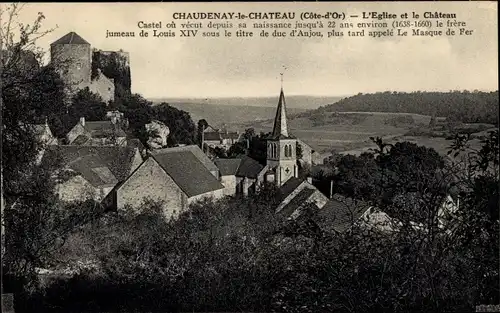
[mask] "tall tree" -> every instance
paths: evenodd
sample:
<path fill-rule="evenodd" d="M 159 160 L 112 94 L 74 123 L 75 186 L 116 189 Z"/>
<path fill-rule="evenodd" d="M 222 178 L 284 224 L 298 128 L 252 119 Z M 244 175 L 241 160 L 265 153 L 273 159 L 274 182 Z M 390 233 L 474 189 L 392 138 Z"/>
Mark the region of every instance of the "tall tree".
<path fill-rule="evenodd" d="M 84 116 L 86 120 L 93 121 L 97 121 L 104 120 L 106 117 L 107 106 L 99 95 L 94 93 L 87 87 L 87 88 L 80 90 L 73 96 L 71 108 L 70 106 L 69 111 L 72 117 L 77 119 Z"/>
<path fill-rule="evenodd" d="M 202 146 L 204 140 L 203 139 L 203 133 L 205 129 L 209 126 L 208 122 L 204 119 L 200 119 L 197 124 L 197 138 L 200 148 L 204 148 Z"/>

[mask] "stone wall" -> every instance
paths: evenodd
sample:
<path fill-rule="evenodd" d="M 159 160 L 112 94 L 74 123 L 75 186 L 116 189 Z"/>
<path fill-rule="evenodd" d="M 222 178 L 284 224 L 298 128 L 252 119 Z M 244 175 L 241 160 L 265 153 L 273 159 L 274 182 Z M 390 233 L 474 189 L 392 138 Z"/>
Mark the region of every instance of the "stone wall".
<path fill-rule="evenodd" d="M 84 88 L 90 84 L 92 67 L 91 54 L 91 49 L 90 45 L 84 44 L 59 44 L 51 46 L 51 62 L 61 76 L 64 82 L 71 90 L 71 92 L 75 92 L 80 89 Z"/>
<path fill-rule="evenodd" d="M 56 185 L 55 190 L 58 195 L 60 200 L 70 202 L 91 199 L 99 199 L 99 191 L 94 188 L 91 184 L 82 177 L 78 175 L 73 177 L 62 183 Z"/>
<path fill-rule="evenodd" d="M 108 78 L 100 72 L 99 73 L 96 78 L 92 80 L 89 86 L 90 91 L 98 95 L 102 98 L 103 102 L 108 103 L 114 101 L 115 95 L 115 87 L 113 79 Z"/>
<path fill-rule="evenodd" d="M 135 153 L 133 157 L 131 168 L 129 173 L 127 174 L 131 175 L 143 162 L 143 159 L 141 154 L 138 148 L 135 148 Z"/>
<path fill-rule="evenodd" d="M 225 187 L 223 192 L 225 196 L 232 196 L 236 194 L 236 190 L 237 180 L 236 176 L 232 175 L 227 175 L 225 176 L 221 176 L 221 182 L 224 186 Z"/>
<path fill-rule="evenodd" d="M 323 208 L 326 203 L 328 202 L 328 198 L 322 193 L 318 190 L 316 190 L 307 200 L 306 202 L 309 203 L 314 203 L 319 209 Z"/>
<path fill-rule="evenodd" d="M 83 134 L 86 132 L 84 126 L 80 123 L 82 122 L 79 122 L 67 133 L 66 138 L 66 139 L 68 143 L 72 143 L 78 136 Z"/>
<path fill-rule="evenodd" d="M 187 208 L 187 198 L 184 193 L 173 180 L 152 157 L 144 161 L 142 164 L 116 192 L 117 208 L 122 209 L 128 206 L 136 208 L 144 204 L 145 200 L 161 201 L 163 207 L 164 213 L 167 218 L 175 217 Z"/>
<path fill-rule="evenodd" d="M 301 145 L 300 146 L 302 150 L 302 155 L 300 159 L 301 160 L 307 164 L 312 165 L 312 148 L 299 139 L 297 142 L 297 145 Z"/>
<path fill-rule="evenodd" d="M 129 53 L 124 51 L 105 51 L 94 49 L 92 53 L 92 76 L 93 78 L 97 76 L 97 70 L 100 69 L 105 76 L 114 80 L 115 91 L 115 97 L 120 97 L 126 94 L 131 94 L 131 79 L 130 60 Z"/>
<path fill-rule="evenodd" d="M 224 195 L 224 189 L 220 189 L 218 190 L 212 191 L 202 194 L 188 198 L 188 203 L 189 205 L 199 201 L 210 200 L 216 200 L 222 198 Z"/>

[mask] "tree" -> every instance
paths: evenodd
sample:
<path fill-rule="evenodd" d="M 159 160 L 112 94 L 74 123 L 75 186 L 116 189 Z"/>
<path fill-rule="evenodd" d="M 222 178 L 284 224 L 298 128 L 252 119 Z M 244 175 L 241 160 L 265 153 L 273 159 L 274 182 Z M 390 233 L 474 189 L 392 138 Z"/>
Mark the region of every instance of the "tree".
<path fill-rule="evenodd" d="M 358 199 L 370 200 L 379 195 L 379 191 L 378 186 L 380 182 L 380 169 L 373 155 L 367 153 L 358 157 L 351 155 L 346 155 L 341 157 L 337 164 L 337 171 L 333 178 L 340 193 Z"/>
<path fill-rule="evenodd" d="M 1 59 L 2 101 L 2 165 L 4 184 L 3 194 L 6 198 L 7 206 L 11 204 L 24 189 L 23 185 L 28 182 L 33 168 L 35 159 L 41 147 L 36 141 L 32 125 L 33 121 L 33 113 L 40 113 L 41 105 L 38 101 L 48 100 L 40 97 L 57 91 L 59 85 L 52 80 L 47 78 L 47 70 L 39 67 L 39 62 L 43 56 L 43 52 L 36 47 L 36 40 L 51 32 L 41 30 L 41 23 L 45 16 L 40 12 L 32 25 L 24 25 L 15 20 L 25 4 L 13 4 L 3 6 L 1 10 L 2 23 L 0 35 L 4 46 Z M 20 38 L 15 35 L 14 30 L 19 30 Z"/>
<path fill-rule="evenodd" d="M 170 134 L 168 138 L 169 146 L 174 146 L 178 144 L 192 144 L 196 143 L 197 139 L 196 127 L 189 113 L 171 106 L 166 103 L 161 103 L 153 108 L 153 113 L 156 119 L 162 122 L 170 128 Z"/>
<path fill-rule="evenodd" d="M 247 128 L 246 130 L 245 128 L 244 134 L 242 136 L 244 140 L 247 140 L 251 141 L 255 136 L 256 138 L 256 133 L 254 129 L 255 128 Z"/>
<path fill-rule="evenodd" d="M 149 138 L 149 135 L 146 130 L 145 127 L 146 124 L 151 123 L 155 116 L 153 108 L 151 102 L 145 99 L 139 94 L 130 94 L 132 95 L 125 94 L 116 105 L 116 109 L 124 113 L 124 117 L 128 120 L 129 124 L 129 129 L 132 134 L 136 137 L 140 139 L 143 145 L 147 146 L 147 142 Z"/>
<path fill-rule="evenodd" d="M 36 47 L 36 40 L 50 32 L 41 30 L 41 23 L 44 17 L 40 12 L 32 25 L 19 24 L 16 19 L 24 5 L 20 4 L 2 5 L 1 40 L 6 45 L 1 57 L 2 67 L 1 75 L 2 83 L 2 144 L 3 148 L 2 159 L 2 199 L 5 205 L 2 209 L 2 226 L 5 226 L 5 238 L 5 249 L 2 260 L 3 272 L 2 282 L 8 292 L 20 292 L 29 291 L 37 282 L 36 268 L 46 265 L 50 262 L 50 256 L 57 244 L 61 240 L 80 223 L 84 223 L 84 218 L 80 216 L 82 207 L 69 211 L 54 195 L 54 182 L 52 173 L 62 165 L 56 160 L 51 164 L 39 166 L 36 161 L 40 151 L 44 148 L 36 139 L 32 123 L 37 122 L 34 117 L 40 114 L 54 118 L 64 110 L 60 80 L 52 68 L 37 66 L 44 52 Z"/>
<path fill-rule="evenodd" d="M 72 104 L 70 108 L 70 114 L 73 118 L 77 120 L 81 117 L 85 117 L 86 120 L 93 121 L 103 121 L 106 117 L 107 107 L 100 96 L 90 91 L 91 90 L 87 87 L 80 90 L 73 96 L 72 100 Z"/>
<path fill-rule="evenodd" d="M 198 122 L 197 127 L 197 139 L 199 143 L 200 148 L 202 148 L 203 140 L 203 133 L 205 129 L 209 126 L 208 122 L 204 119 L 200 119 Z"/>
<path fill-rule="evenodd" d="M 230 158 L 238 157 L 239 156 L 246 155 L 247 151 L 247 143 L 245 142 L 237 142 L 230 146 L 230 147 L 227 152 L 227 156 Z"/>

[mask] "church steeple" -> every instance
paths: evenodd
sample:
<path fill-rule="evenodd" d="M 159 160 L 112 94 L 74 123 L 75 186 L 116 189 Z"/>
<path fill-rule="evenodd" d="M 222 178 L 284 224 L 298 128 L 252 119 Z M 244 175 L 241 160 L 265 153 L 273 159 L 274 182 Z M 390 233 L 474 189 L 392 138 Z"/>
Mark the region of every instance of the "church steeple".
<path fill-rule="evenodd" d="M 283 87 L 283 73 L 281 73 L 281 88 L 276 115 L 275 117 L 273 130 L 271 135 L 267 141 L 267 158 L 266 163 L 271 171 L 274 178 L 270 179 L 268 175 L 267 181 L 274 180 L 277 186 L 281 186 L 289 179 L 293 177 L 298 177 L 298 171 L 296 150 L 297 144 L 295 137 L 290 134 L 288 130 L 286 111 L 286 105 Z"/>
<path fill-rule="evenodd" d="M 274 122 L 274 125 L 272 133 L 272 138 L 289 137 L 287 121 L 286 108 L 286 103 L 283 88 L 283 73 L 280 73 L 281 77 L 281 88 L 280 93 L 277 110 Z"/>

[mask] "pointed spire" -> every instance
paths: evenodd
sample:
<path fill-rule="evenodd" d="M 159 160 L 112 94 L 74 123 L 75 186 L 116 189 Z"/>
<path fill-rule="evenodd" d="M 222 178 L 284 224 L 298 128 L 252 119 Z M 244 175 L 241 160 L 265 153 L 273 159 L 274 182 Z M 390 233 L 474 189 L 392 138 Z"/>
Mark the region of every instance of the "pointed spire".
<path fill-rule="evenodd" d="M 274 138 L 282 136 L 289 137 L 288 131 L 286 111 L 286 105 L 285 98 L 283 90 L 283 88 L 281 88 L 279 100 L 273 128 L 272 137 Z"/>

